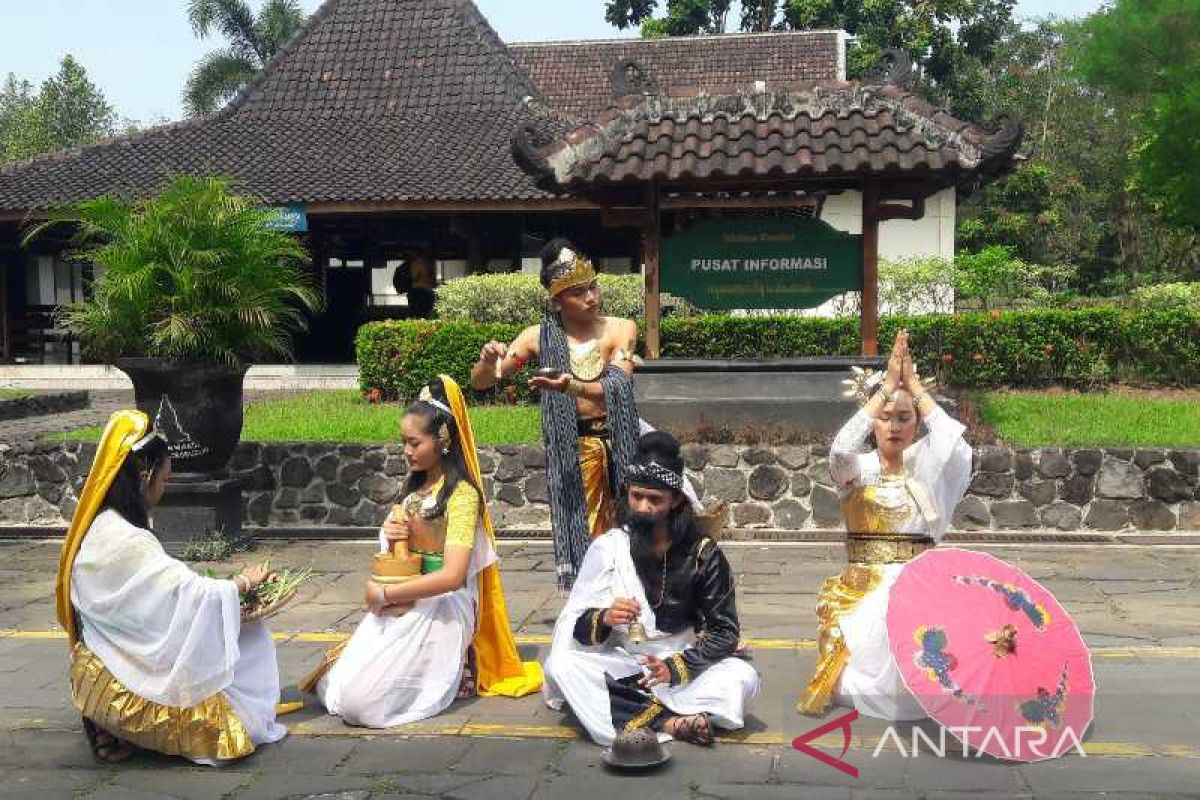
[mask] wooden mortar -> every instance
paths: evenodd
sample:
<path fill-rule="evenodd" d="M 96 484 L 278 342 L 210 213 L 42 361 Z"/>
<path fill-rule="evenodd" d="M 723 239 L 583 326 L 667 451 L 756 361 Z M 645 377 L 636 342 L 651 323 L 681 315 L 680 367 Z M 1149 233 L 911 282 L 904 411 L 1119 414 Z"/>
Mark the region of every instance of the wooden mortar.
<path fill-rule="evenodd" d="M 390 552 L 374 554 L 372 580 L 381 584 L 395 584 L 404 582 L 420 576 L 422 567 L 422 557 L 418 554 L 410 553 L 406 537 L 392 542 Z M 393 507 L 392 516 L 396 519 L 404 519 L 405 511 L 402 505 L 398 504 Z"/>

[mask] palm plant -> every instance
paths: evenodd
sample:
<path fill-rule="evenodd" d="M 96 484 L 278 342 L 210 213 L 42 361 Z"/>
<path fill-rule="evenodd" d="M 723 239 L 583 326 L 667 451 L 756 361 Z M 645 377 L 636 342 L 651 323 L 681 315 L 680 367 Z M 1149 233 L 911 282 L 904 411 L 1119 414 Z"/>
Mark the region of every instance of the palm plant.
<path fill-rule="evenodd" d="M 192 116 L 212 113 L 235 94 L 304 24 L 307 18 L 297 0 L 266 0 L 256 15 L 245 0 L 189 0 L 188 15 L 194 33 L 202 39 L 217 31 L 230 42 L 228 47 L 209 52 L 199 60 L 188 79 L 183 96 L 186 112 Z"/>
<path fill-rule="evenodd" d="M 251 198 L 232 193 L 226 178 L 185 176 L 174 179 L 158 196 L 136 202 L 105 196 L 56 212 L 26 235 L 27 243 L 49 227 L 68 222 L 76 227 L 72 256 L 104 268 L 92 287 L 92 297 L 60 310 L 61 323 L 78 335 L 87 356 L 106 361 L 125 356 L 207 360 L 238 368 L 246 361 L 270 356 L 291 358 L 291 335 L 306 326 L 304 309 L 317 310 L 322 302 L 306 269 L 308 251 L 290 235 L 269 228 L 274 215 Z"/>

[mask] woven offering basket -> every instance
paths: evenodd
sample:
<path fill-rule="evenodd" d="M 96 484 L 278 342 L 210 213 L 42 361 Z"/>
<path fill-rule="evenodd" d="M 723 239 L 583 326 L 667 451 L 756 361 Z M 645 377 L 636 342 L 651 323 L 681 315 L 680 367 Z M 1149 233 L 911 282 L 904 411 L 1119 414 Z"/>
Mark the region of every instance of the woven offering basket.
<path fill-rule="evenodd" d="M 249 609 L 243 609 L 240 620 L 243 624 L 255 621 L 267 619 L 277 614 L 295 598 L 298 589 L 294 589 L 277 598 L 271 603 L 267 605 L 257 605 Z"/>

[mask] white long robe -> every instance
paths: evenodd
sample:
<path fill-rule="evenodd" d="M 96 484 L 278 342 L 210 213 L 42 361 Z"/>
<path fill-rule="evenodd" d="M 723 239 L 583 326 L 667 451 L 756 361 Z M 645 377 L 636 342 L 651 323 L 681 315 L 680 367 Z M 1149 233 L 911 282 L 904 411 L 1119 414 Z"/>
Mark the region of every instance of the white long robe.
<path fill-rule="evenodd" d="M 890 650 L 886 625 L 889 591 L 906 565 L 902 562 L 881 565 L 882 578 L 851 612 L 842 616 L 839 622 L 850 656 L 834 695 L 842 705 L 852 705 L 863 715 L 890 720 L 917 720 L 927 715 L 905 685 Z M 964 426 L 939 408 L 923 419 L 928 433 L 904 451 L 905 470 L 908 477 L 922 487 L 930 502 L 925 514 L 915 511 L 894 532 L 926 535 L 938 543 L 946 533 L 955 510 L 969 485 L 973 452 L 963 438 Z M 872 420 L 861 410 L 841 429 L 830 449 L 831 473 L 843 496 L 857 487 L 880 482 L 882 471 L 878 451 L 860 452 L 872 428 Z"/>
<path fill-rule="evenodd" d="M 79 619 L 81 640 L 125 687 L 142 698 L 168 706 L 187 709 L 220 692 L 227 698 L 255 745 L 280 741 L 288 730 L 275 721 L 280 692 L 275 646 L 265 622 L 240 624 L 239 592 L 233 581 L 206 578 L 165 553 L 154 533 L 131 524 L 114 511 L 107 510 L 95 517 L 72 568 L 71 599 Z"/>
<path fill-rule="evenodd" d="M 692 631 L 666 635 L 655 628 L 655 619 L 630 555 L 628 532 L 617 527 L 592 541 L 569 598 L 556 623 L 550 653 L 544 665 L 546 680 L 542 691 L 548 706 L 560 711 L 566 702 L 596 743 L 609 746 L 616 736 L 605 677 L 606 673 L 616 680 L 639 674 L 643 671 L 635 656 L 647 653 L 663 658 L 683 650 L 696 639 Z M 743 727 L 745 708 L 758 691 L 761 680 L 752 666 L 742 659 L 729 657 L 703 671 L 692 682 L 679 686 L 658 685 L 651 692 L 672 713 L 682 715 L 709 713 L 714 726 L 731 730 Z M 626 626 L 615 627 L 606 642 L 595 646 L 582 645 L 573 637 L 577 618 L 591 608 L 608 608 L 617 597 L 633 597 L 643 609 L 641 619 L 649 637 L 641 646 L 628 643 Z M 671 738 L 660 733 L 661 740 Z"/>
<path fill-rule="evenodd" d="M 496 552 L 482 527 L 476 533 L 465 586 L 450 592 L 419 600 L 411 610 L 396 618 L 368 613 L 359 624 L 341 655 L 317 684 L 316 693 L 330 713 L 341 717 L 348 724 L 377 728 L 393 727 L 432 717 L 444 711 L 454 700 L 461 680 L 464 658 L 477 630 L 478 574 L 496 561 Z M 380 552 L 388 552 L 389 543 L 380 530 Z"/>

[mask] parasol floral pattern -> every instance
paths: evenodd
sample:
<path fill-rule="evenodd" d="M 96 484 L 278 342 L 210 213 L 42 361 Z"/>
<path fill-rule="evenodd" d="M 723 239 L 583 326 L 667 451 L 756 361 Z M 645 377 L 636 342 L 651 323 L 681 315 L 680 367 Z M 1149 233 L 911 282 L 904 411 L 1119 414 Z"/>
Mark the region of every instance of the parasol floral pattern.
<path fill-rule="evenodd" d="M 1033 601 L 1028 594 L 1017 587 L 1009 584 L 1004 584 L 986 577 L 978 576 L 960 576 L 955 576 L 955 581 L 962 585 L 976 585 L 983 586 L 997 592 L 1003 596 L 1009 608 L 1015 611 L 1019 611 L 1026 615 L 1036 630 L 1040 631 L 1045 630 L 1050 621 L 1049 614 L 1043 606 Z"/>

